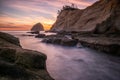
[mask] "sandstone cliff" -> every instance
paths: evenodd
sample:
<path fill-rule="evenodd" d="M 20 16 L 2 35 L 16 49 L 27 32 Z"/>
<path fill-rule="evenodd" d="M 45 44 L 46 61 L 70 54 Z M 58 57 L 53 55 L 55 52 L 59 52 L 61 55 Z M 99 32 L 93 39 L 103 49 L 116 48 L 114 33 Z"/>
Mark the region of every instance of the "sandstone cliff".
<path fill-rule="evenodd" d="M 36 31 L 34 32 L 39 31 L 44 31 L 43 25 L 40 23 L 38 23 L 34 25 L 31 29 L 31 31 Z"/>
<path fill-rule="evenodd" d="M 108 33 L 116 32 L 120 32 L 120 1 L 118 0 L 100 0 L 98 1 L 92 5 L 83 10 L 62 10 L 60 14 L 58 16 L 56 21 L 53 25 L 51 29 L 51 31 L 80 31 L 78 32 L 83 31 L 88 32 L 88 31 L 92 32 L 94 31 L 96 33 L 103 33 L 110 32 Z"/>
<path fill-rule="evenodd" d="M 43 53 L 35 51 L 25 49 L 21 48 L 19 42 L 18 38 L 15 37 L 11 35 L 1 32 L 0 33 L 0 80 L 53 80 L 49 75 L 46 69 L 46 62 L 45 62 L 47 57 Z"/>

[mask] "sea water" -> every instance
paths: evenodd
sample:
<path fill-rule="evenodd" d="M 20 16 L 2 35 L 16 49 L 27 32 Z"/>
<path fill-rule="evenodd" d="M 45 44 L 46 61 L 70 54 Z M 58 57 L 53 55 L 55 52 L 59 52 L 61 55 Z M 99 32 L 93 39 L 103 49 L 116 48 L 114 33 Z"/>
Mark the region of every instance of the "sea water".
<path fill-rule="evenodd" d="M 42 38 L 36 38 L 33 36 L 22 36 L 31 33 L 26 33 L 26 31 L 4 31 L 11 34 L 19 38 L 21 46 L 26 49 L 29 49 L 39 51 L 47 55 L 47 59 L 46 66 L 47 64 L 47 69 L 50 75 L 56 80 L 120 80 L 120 57 L 113 56 L 103 53 L 87 48 L 83 47 L 82 48 L 72 47 L 65 47 L 57 45 L 43 43 L 41 42 Z M 47 33 L 45 34 L 49 35 L 52 33 Z"/>

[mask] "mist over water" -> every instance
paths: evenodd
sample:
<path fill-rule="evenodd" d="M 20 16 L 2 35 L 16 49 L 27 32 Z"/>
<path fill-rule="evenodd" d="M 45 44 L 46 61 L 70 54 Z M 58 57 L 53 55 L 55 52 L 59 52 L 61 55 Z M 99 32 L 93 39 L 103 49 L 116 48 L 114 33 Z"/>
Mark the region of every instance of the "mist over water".
<path fill-rule="evenodd" d="M 43 39 L 38 38 L 34 38 L 34 36 L 22 36 L 22 34 L 29 34 L 25 32 L 27 31 L 7 31 L 7 33 L 14 35 L 20 39 L 21 46 L 26 49 L 36 50 L 41 52 L 47 55 L 47 69 L 51 76 L 56 80 L 120 80 L 120 57 L 117 57 L 109 55 L 86 48 L 67 47 L 66 47 L 55 45 L 43 43 L 40 41 Z"/>

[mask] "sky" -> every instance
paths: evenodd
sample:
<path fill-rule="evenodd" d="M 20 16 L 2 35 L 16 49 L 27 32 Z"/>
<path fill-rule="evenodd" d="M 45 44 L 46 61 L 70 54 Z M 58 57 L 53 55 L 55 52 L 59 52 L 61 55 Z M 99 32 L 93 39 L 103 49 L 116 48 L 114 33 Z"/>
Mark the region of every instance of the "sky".
<path fill-rule="evenodd" d="M 30 30 L 33 25 L 39 22 L 42 23 L 45 29 L 45 30 L 49 30 L 52 25 L 56 20 L 57 14 L 58 16 L 57 11 L 61 9 L 63 5 L 71 5 L 73 2 L 79 9 L 83 9 L 97 1 L 98 0 L 0 0 L 0 30 Z"/>

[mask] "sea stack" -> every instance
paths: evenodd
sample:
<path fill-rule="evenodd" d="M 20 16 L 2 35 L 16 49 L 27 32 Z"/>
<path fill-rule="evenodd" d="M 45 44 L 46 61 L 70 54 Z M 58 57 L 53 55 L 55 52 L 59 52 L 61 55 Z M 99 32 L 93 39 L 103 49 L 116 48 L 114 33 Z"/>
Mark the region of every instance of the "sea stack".
<path fill-rule="evenodd" d="M 38 23 L 34 25 L 31 29 L 31 31 L 35 32 L 44 31 L 44 28 L 42 24 L 40 23 Z"/>

